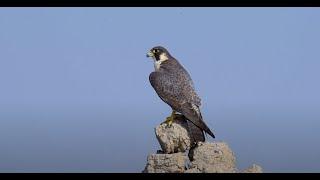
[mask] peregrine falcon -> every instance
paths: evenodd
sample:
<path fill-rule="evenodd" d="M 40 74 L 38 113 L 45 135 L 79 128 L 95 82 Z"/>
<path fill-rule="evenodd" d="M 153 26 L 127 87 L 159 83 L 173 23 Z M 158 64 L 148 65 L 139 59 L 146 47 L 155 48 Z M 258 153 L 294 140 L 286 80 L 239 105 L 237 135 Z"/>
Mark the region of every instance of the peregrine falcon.
<path fill-rule="evenodd" d="M 204 131 L 215 139 L 214 135 L 205 123 L 201 114 L 200 109 L 201 104 L 201 100 L 195 91 L 194 85 L 192 80 L 189 74 L 185 69 L 165 48 L 160 46 L 155 46 L 147 53 L 147 57 L 151 57 L 154 61 L 154 66 L 155 70 L 149 76 L 149 80 L 152 86 L 160 98 L 172 108 L 171 116 L 167 117 L 163 123 L 166 123 L 170 127 L 173 121 L 178 114 L 176 114 L 177 112 L 184 116 L 187 120 L 188 124 L 190 130 L 194 131 L 198 136 L 196 142 L 205 140 L 203 131 Z M 200 130 L 197 132 L 194 130 L 196 129 Z"/>

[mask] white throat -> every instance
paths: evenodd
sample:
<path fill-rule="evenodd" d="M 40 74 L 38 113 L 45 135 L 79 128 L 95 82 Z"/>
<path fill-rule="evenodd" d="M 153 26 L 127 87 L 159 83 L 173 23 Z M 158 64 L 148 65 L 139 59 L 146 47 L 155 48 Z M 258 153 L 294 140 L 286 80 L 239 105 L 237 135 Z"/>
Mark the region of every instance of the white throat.
<path fill-rule="evenodd" d="M 163 62 L 167 60 L 168 60 L 168 56 L 164 53 L 159 56 L 159 60 L 158 61 L 154 58 L 153 57 L 154 63 L 154 67 L 156 71 L 159 70 L 160 67 L 162 63 Z"/>

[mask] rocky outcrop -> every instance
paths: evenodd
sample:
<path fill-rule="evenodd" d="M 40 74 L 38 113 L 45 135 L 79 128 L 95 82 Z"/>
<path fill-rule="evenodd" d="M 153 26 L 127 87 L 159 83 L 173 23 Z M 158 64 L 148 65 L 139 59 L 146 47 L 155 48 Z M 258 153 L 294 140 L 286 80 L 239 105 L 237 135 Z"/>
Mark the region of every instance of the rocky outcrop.
<path fill-rule="evenodd" d="M 155 133 L 158 141 L 161 147 L 163 152 L 168 154 L 171 153 L 184 152 L 189 149 L 190 149 L 192 143 L 193 143 L 190 137 L 191 137 L 188 130 L 188 125 L 186 121 L 180 119 L 175 121 L 174 121 L 170 128 L 165 123 L 161 124 L 155 128 Z"/>
<path fill-rule="evenodd" d="M 197 171 L 205 173 L 232 173 L 237 172 L 236 166 L 235 165 L 236 161 L 235 157 L 233 153 L 226 143 L 222 142 L 210 143 L 204 143 L 200 142 L 197 147 L 191 150 L 190 149 L 189 155 L 191 162 L 191 166 L 187 172 L 192 172 Z"/>
<path fill-rule="evenodd" d="M 144 170 L 141 172 L 148 173 L 262 173 L 262 168 L 255 164 L 246 170 L 240 171 L 236 168 L 236 159 L 234 154 L 226 142 L 200 142 L 195 145 L 192 139 L 192 133 L 188 127 L 189 127 L 185 119 L 180 118 L 178 121 L 174 121 L 171 127 L 169 127 L 165 124 L 161 124 L 155 128 L 155 133 L 162 150 L 157 152 L 156 154 L 150 154 L 147 158 L 147 163 Z"/>
<path fill-rule="evenodd" d="M 185 171 L 185 163 L 187 159 L 187 158 L 184 153 L 175 153 L 171 154 L 152 154 L 148 156 L 147 160 L 147 164 L 144 171 L 142 172 L 151 173 L 181 173 Z"/>

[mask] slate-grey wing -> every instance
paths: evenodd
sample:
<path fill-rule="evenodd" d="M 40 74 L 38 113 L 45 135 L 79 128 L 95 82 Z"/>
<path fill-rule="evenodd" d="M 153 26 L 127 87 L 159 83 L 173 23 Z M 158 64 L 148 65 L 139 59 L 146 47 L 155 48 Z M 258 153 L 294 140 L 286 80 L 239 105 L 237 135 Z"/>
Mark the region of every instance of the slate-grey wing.
<path fill-rule="evenodd" d="M 193 87 L 184 84 L 185 88 L 181 88 L 181 81 L 177 78 L 171 76 L 165 73 L 159 72 L 152 72 L 149 77 L 150 82 L 153 87 L 160 98 L 174 109 L 182 114 L 195 125 L 203 130 L 207 133 L 214 137 L 214 135 L 203 121 L 201 113 L 199 108 L 200 102 L 200 98 L 191 98 L 194 97 L 198 97 L 194 91 Z"/>
<path fill-rule="evenodd" d="M 152 72 L 149 77 L 149 80 L 152 86 L 153 87 L 160 98 L 174 109 L 176 110 L 179 109 L 179 101 L 181 101 L 179 95 L 180 94 L 181 94 L 180 90 L 176 84 L 177 83 L 175 79 L 164 73 L 160 72 Z"/>

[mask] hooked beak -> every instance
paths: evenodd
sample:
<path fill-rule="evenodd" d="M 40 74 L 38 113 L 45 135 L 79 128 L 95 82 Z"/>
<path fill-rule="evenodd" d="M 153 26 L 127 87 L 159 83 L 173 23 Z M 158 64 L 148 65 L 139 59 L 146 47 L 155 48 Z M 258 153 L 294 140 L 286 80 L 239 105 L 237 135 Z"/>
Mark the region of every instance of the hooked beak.
<path fill-rule="evenodd" d="M 150 51 L 149 51 L 146 56 L 147 57 L 154 57 L 154 54 Z"/>

